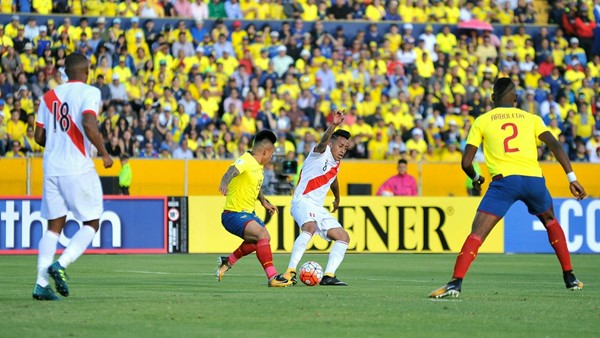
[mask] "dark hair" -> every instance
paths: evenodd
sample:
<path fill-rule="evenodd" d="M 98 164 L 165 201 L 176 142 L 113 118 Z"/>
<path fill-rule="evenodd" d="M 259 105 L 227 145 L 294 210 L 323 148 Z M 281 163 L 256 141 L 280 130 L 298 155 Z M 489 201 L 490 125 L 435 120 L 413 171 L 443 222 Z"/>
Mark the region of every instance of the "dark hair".
<path fill-rule="evenodd" d="M 515 85 L 511 79 L 507 77 L 503 77 L 496 80 L 495 84 L 494 82 L 493 93 L 495 94 L 496 98 L 500 98 L 506 95 L 510 91 L 515 89 Z"/>
<path fill-rule="evenodd" d="M 87 65 L 88 61 L 87 57 L 82 54 L 78 53 L 70 53 L 65 59 L 65 72 L 69 79 L 76 77 L 76 72 Z"/>
<path fill-rule="evenodd" d="M 337 129 L 332 135 L 332 140 L 334 140 L 338 138 L 338 137 L 342 137 L 348 140 L 349 140 L 351 136 L 349 132 L 345 130 L 341 129 Z"/>
<path fill-rule="evenodd" d="M 407 165 L 408 161 L 407 163 L 407 160 L 403 159 L 399 159 L 398 162 L 398 166 L 399 164 L 403 164 Z"/>
<path fill-rule="evenodd" d="M 262 130 L 256 134 L 254 141 L 254 145 L 261 143 L 266 140 L 273 144 L 275 144 L 277 140 L 277 137 L 273 131 L 266 129 Z"/>

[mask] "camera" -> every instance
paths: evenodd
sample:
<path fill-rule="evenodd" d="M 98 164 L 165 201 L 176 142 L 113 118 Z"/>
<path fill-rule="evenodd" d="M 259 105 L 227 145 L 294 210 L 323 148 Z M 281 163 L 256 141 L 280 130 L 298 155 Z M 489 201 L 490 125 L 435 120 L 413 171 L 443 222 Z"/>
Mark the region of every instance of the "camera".
<path fill-rule="evenodd" d="M 276 147 L 272 158 L 274 177 L 269 183 L 275 195 L 291 195 L 293 192 L 293 187 L 292 178 L 296 175 L 298 167 L 297 161 L 286 159 L 284 145 Z"/>

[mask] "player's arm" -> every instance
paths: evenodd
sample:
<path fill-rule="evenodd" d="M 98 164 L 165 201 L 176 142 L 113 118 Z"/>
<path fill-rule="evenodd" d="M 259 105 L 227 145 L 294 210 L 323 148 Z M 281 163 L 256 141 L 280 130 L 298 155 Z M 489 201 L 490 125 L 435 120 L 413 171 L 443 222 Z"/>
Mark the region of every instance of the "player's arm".
<path fill-rule="evenodd" d="M 239 171 L 235 166 L 236 165 L 232 165 L 223 176 L 219 187 L 219 191 L 220 191 L 222 195 L 226 196 L 228 191 L 228 186 L 232 179 L 241 173 Z"/>
<path fill-rule="evenodd" d="M 585 198 L 586 193 L 582 185 L 578 182 L 568 157 L 562 146 L 556 139 L 549 131 L 545 131 L 538 136 L 539 139 L 546 144 L 563 168 L 564 171 L 567 175 L 568 179 L 570 183 L 570 190 L 573 195 L 579 200 Z"/>
<path fill-rule="evenodd" d="M 336 177 L 334 181 L 332 183 L 330 187 L 331 190 L 334 196 L 333 208 L 332 212 L 334 212 L 338 210 L 340 200 L 339 187 L 338 178 Z"/>
<path fill-rule="evenodd" d="M 277 207 L 276 207 L 268 201 L 261 190 L 258 195 L 258 199 L 263 207 L 272 215 L 277 212 Z"/>
<path fill-rule="evenodd" d="M 485 180 L 484 177 L 479 175 L 475 170 L 472 163 L 477 152 L 478 148 L 470 144 L 467 144 L 463 153 L 462 158 L 461 165 L 462 169 L 468 177 L 472 179 L 473 183 L 473 189 L 479 191 L 477 190 L 481 190 L 481 184 L 483 184 Z"/>
<path fill-rule="evenodd" d="M 83 125 L 84 131 L 87 137 L 90 141 L 102 155 L 103 162 L 104 168 L 109 168 L 112 166 L 113 162 L 105 147 L 100 133 L 98 127 L 98 123 L 95 114 L 85 113 L 83 116 Z"/>
<path fill-rule="evenodd" d="M 333 114 L 333 120 L 332 122 L 322 136 L 321 139 L 314 149 L 314 152 L 319 153 L 323 153 L 326 149 L 327 145 L 329 142 L 336 128 L 344 121 L 345 117 L 344 113 L 338 110 L 334 110 L 330 113 Z"/>
<path fill-rule="evenodd" d="M 46 131 L 44 127 L 38 124 L 35 126 L 34 139 L 39 146 L 45 147 L 46 137 Z"/>

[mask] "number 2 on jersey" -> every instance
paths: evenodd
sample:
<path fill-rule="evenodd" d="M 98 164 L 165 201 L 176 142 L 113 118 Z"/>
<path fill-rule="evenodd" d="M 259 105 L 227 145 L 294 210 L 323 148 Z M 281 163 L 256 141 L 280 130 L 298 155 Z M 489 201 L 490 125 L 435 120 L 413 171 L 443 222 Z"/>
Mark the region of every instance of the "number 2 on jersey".
<path fill-rule="evenodd" d="M 56 133 L 57 127 L 57 122 L 62 132 L 67 132 L 70 128 L 71 121 L 69 117 L 69 107 L 67 103 L 60 103 L 60 106 L 58 101 L 54 101 L 52 105 L 52 113 L 54 116 L 54 130 Z"/>
<path fill-rule="evenodd" d="M 512 148 L 509 146 L 509 142 L 518 136 L 518 130 L 517 126 L 513 123 L 506 123 L 501 126 L 501 130 L 505 130 L 508 128 L 512 129 L 512 134 L 508 136 L 505 138 L 503 143 L 504 145 L 504 149 L 505 153 L 517 152 L 520 150 L 517 148 Z"/>

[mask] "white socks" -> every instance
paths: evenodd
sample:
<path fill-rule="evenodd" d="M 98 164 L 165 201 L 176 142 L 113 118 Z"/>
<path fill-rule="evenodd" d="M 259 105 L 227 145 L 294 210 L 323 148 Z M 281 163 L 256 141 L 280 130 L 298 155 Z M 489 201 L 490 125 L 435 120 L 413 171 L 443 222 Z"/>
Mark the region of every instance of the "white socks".
<path fill-rule="evenodd" d="M 72 263 L 80 257 L 87 248 L 95 236 L 96 232 L 91 226 L 84 225 L 73 237 L 70 242 L 68 246 L 58 260 L 59 264 L 65 269 Z"/>
<path fill-rule="evenodd" d="M 330 252 L 327 266 L 324 272 L 325 275 L 335 276 L 335 272 L 342 262 L 344 258 L 346 251 L 348 247 L 348 243 L 337 240 L 334 244 Z"/>
<path fill-rule="evenodd" d="M 303 231 L 297 238 L 294 243 L 293 248 L 288 267 L 288 269 L 296 269 L 306 249 L 306 248 L 313 235 L 308 232 Z"/>
<path fill-rule="evenodd" d="M 44 234 L 40 240 L 38 244 L 38 268 L 37 279 L 36 283 L 42 287 L 46 287 L 49 283 L 47 269 L 52 264 L 56 250 L 57 244 L 59 239 L 59 235 L 54 232 L 48 230 Z"/>

